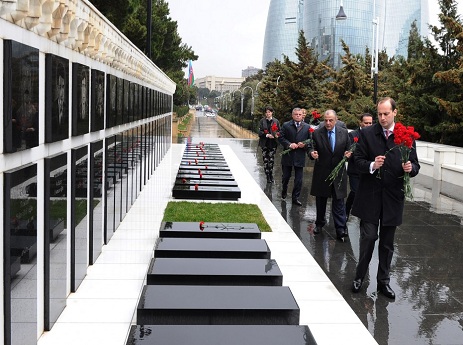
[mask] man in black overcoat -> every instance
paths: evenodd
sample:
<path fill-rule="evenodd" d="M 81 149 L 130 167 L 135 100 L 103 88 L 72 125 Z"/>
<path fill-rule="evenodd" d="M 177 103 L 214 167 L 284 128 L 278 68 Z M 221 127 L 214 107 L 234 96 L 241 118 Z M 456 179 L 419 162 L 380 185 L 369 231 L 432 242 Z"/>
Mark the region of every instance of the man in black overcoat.
<path fill-rule="evenodd" d="M 396 227 L 401 225 L 405 199 L 404 190 L 404 174 L 409 173 L 411 178 L 418 174 L 420 167 L 417 156 L 415 141 L 410 154 L 409 161 L 402 163 L 400 148 L 395 148 L 394 137 L 395 117 L 397 113 L 396 104 L 392 98 L 384 98 L 379 101 L 377 107 L 378 123 L 362 130 L 354 156 L 356 167 L 360 175 L 360 179 L 351 214 L 360 218 L 360 250 L 355 279 L 352 286 L 352 292 L 359 292 L 368 269 L 376 242 L 379 236 L 378 254 L 379 262 L 377 276 L 377 290 L 388 298 L 395 299 L 395 294 L 389 285 L 390 279 L 390 270 L 394 249 L 394 238 Z"/>
<path fill-rule="evenodd" d="M 346 216 L 348 220 L 350 213 L 358 186 L 359 180 L 359 174 L 355 166 L 354 154 L 352 154 L 348 161 L 347 174 L 349 179 L 349 183 L 350 191 L 346 201 Z M 364 128 L 372 125 L 373 121 L 372 115 L 368 113 L 365 113 L 360 116 L 359 121 L 359 128 L 349 132 L 350 143 L 353 143 L 354 139 L 359 137 L 360 131 Z"/>
<path fill-rule="evenodd" d="M 310 125 L 304 122 L 302 112 L 300 108 L 294 108 L 292 112 L 292 120 L 285 122 L 281 128 L 279 141 L 284 150 L 291 149 L 289 153 L 283 154 L 281 159 L 282 169 L 282 199 L 286 199 L 288 185 L 293 168 L 295 173 L 294 184 L 292 194 L 292 203 L 301 207 L 302 204 L 299 199 L 302 187 L 303 173 L 303 169 L 305 165 L 305 158 L 309 147 L 307 141 L 310 137 Z"/>
<path fill-rule="evenodd" d="M 337 125 L 337 116 L 334 110 L 329 110 L 325 111 L 324 118 L 323 127 L 319 127 L 313 134 L 313 143 L 310 151 L 310 155 L 315 161 L 310 194 L 316 197 L 316 214 L 317 212 L 314 233 L 319 234 L 326 223 L 326 207 L 328 198 L 332 197 L 332 212 L 337 238 L 342 241 L 348 236 L 346 224 L 346 217 L 344 199 L 347 195 L 347 177 L 344 166 L 333 182 L 327 179 L 330 174 L 342 159 L 345 155 L 350 156 L 349 150 L 350 146 L 347 129 Z M 330 135 L 334 136 L 334 150 L 332 147 L 330 141 Z"/>

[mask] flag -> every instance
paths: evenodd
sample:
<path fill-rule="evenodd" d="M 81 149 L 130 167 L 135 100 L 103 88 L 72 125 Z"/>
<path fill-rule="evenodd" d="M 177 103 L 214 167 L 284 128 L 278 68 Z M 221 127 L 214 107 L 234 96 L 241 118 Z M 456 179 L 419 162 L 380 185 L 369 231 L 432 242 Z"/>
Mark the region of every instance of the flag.
<path fill-rule="evenodd" d="M 188 82 L 188 86 L 193 86 L 194 84 L 194 76 L 192 64 L 192 62 L 190 59 L 189 64 L 189 71 Z"/>

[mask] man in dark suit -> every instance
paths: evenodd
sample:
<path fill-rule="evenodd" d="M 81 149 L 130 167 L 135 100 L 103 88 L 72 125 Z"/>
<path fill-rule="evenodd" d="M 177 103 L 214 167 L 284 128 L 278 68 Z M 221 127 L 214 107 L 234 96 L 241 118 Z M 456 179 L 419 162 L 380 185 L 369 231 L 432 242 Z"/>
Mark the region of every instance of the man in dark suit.
<path fill-rule="evenodd" d="M 279 141 L 285 150 L 290 149 L 292 150 L 286 154 L 283 154 L 281 159 L 282 169 L 282 199 L 286 199 L 288 185 L 293 168 L 295 172 L 294 184 L 292 194 L 292 203 L 299 206 L 303 205 L 299 200 L 302 187 L 303 171 L 305 164 L 305 159 L 308 148 L 306 141 L 310 138 L 310 126 L 306 123 L 303 120 L 302 112 L 300 108 L 294 108 L 292 112 L 292 120 L 285 122 L 281 128 Z"/>
<path fill-rule="evenodd" d="M 374 249 L 376 240 L 379 238 L 378 252 L 379 258 L 377 277 L 377 290 L 388 298 L 395 299 L 395 294 L 389 285 L 390 279 L 390 269 L 394 248 L 394 238 L 396 227 L 401 224 L 405 199 L 404 190 L 404 174 L 409 173 L 411 178 L 418 174 L 420 167 L 417 156 L 415 141 L 408 162 L 402 163 L 400 149 L 395 148 L 394 137 L 395 117 L 397 113 L 396 104 L 392 98 L 384 98 L 379 101 L 377 106 L 378 124 L 362 129 L 354 156 L 356 167 L 360 175 L 360 179 L 352 210 L 352 214 L 360 218 L 360 248 L 359 259 L 356 270 L 356 275 L 352 287 L 354 293 L 359 292 L 368 269 Z"/>
<path fill-rule="evenodd" d="M 316 219 L 314 233 L 317 234 L 321 232 L 323 227 L 326 223 L 326 207 L 328 198 L 332 197 L 332 213 L 337 237 L 341 242 L 348 236 L 346 224 L 346 217 L 344 199 L 347 195 L 347 177 L 342 169 L 338 175 L 332 182 L 326 179 L 344 156 L 350 157 L 351 152 L 349 152 L 350 144 L 347 129 L 336 124 L 337 118 L 335 111 L 330 109 L 325 112 L 324 117 L 324 126 L 317 129 L 313 134 L 313 144 L 310 150 L 311 158 L 316 160 L 315 162 L 312 181 L 311 194 L 316 197 Z"/>
<path fill-rule="evenodd" d="M 347 173 L 349 180 L 350 191 L 346 201 L 346 216 L 348 220 L 353 203 L 355 197 L 355 193 L 358 187 L 359 179 L 359 175 L 357 171 L 355 166 L 354 155 L 352 154 L 348 162 Z M 360 116 L 359 121 L 359 128 L 355 130 L 349 132 L 350 143 L 353 143 L 354 138 L 358 138 L 360 134 L 360 130 L 364 128 L 372 125 L 373 121 L 372 115 L 368 113 L 365 113 Z"/>

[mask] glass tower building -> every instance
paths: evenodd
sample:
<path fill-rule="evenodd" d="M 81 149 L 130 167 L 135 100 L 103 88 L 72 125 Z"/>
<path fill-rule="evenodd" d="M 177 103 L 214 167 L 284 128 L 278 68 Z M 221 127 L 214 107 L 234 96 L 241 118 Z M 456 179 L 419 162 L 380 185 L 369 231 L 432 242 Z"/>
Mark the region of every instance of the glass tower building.
<path fill-rule="evenodd" d="M 263 55 L 263 60 L 262 64 L 263 68 L 269 63 L 276 59 L 282 61 L 284 55 L 288 56 L 293 61 L 297 60 L 295 50 L 297 43 L 299 31 L 302 30 L 303 10 L 303 0 L 271 0 L 268 13 L 264 42 Z"/>
<path fill-rule="evenodd" d="M 385 48 L 389 56 L 396 55 L 407 56 L 408 38 L 412 22 L 416 20 L 418 29 L 423 37 L 428 35 L 427 23 L 429 22 L 428 7 L 428 0 L 375 0 L 343 0 L 343 7 L 348 19 L 344 20 L 336 20 L 336 16 L 339 11 L 341 0 L 272 0 L 269 9 L 264 45 L 263 58 L 263 67 L 269 62 L 275 59 L 281 60 L 283 54 L 289 56 L 291 60 L 296 61 L 295 49 L 297 45 L 298 30 L 303 29 L 308 42 L 314 49 L 320 59 L 330 58 L 331 64 L 337 68 L 340 68 L 340 55 L 343 54 L 341 40 L 345 41 L 353 54 L 364 54 L 367 46 L 372 53 L 373 36 L 373 18 L 379 18 L 379 51 Z"/>

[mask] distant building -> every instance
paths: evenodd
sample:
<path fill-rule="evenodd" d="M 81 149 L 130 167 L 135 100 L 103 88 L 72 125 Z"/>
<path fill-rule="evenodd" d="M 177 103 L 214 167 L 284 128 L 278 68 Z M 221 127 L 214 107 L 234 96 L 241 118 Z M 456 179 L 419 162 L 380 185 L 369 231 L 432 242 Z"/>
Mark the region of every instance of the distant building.
<path fill-rule="evenodd" d="M 269 8 L 263 50 L 263 66 L 276 59 L 282 61 L 283 54 L 287 56 L 293 61 L 298 61 L 295 53 L 299 31 L 303 30 L 308 43 L 314 50 L 321 60 L 330 57 L 332 66 L 339 67 L 341 63 L 339 57 L 342 53 L 341 38 L 348 45 L 352 54 L 364 54 L 367 46 L 372 53 L 373 29 L 373 17 L 379 17 L 379 51 L 385 49 L 389 56 L 400 55 L 407 57 L 408 38 L 412 22 L 416 20 L 421 36 L 428 36 L 427 24 L 429 20 L 428 2 L 424 0 L 377 0 L 375 10 L 371 0 L 344 1 L 343 8 L 348 19 L 339 21 L 335 20 L 340 7 L 340 0 L 271 0 Z"/>
<path fill-rule="evenodd" d="M 246 69 L 242 70 L 242 77 L 247 78 L 254 75 L 259 74 L 257 73 L 261 70 L 260 69 L 252 66 L 248 66 Z"/>
<path fill-rule="evenodd" d="M 208 76 L 196 79 L 195 83 L 198 88 L 206 88 L 210 90 L 210 91 L 214 90 L 219 92 L 232 91 L 238 90 L 241 86 L 242 82 L 246 79 L 243 77 L 234 77 L 236 78 L 229 77 Z"/>

